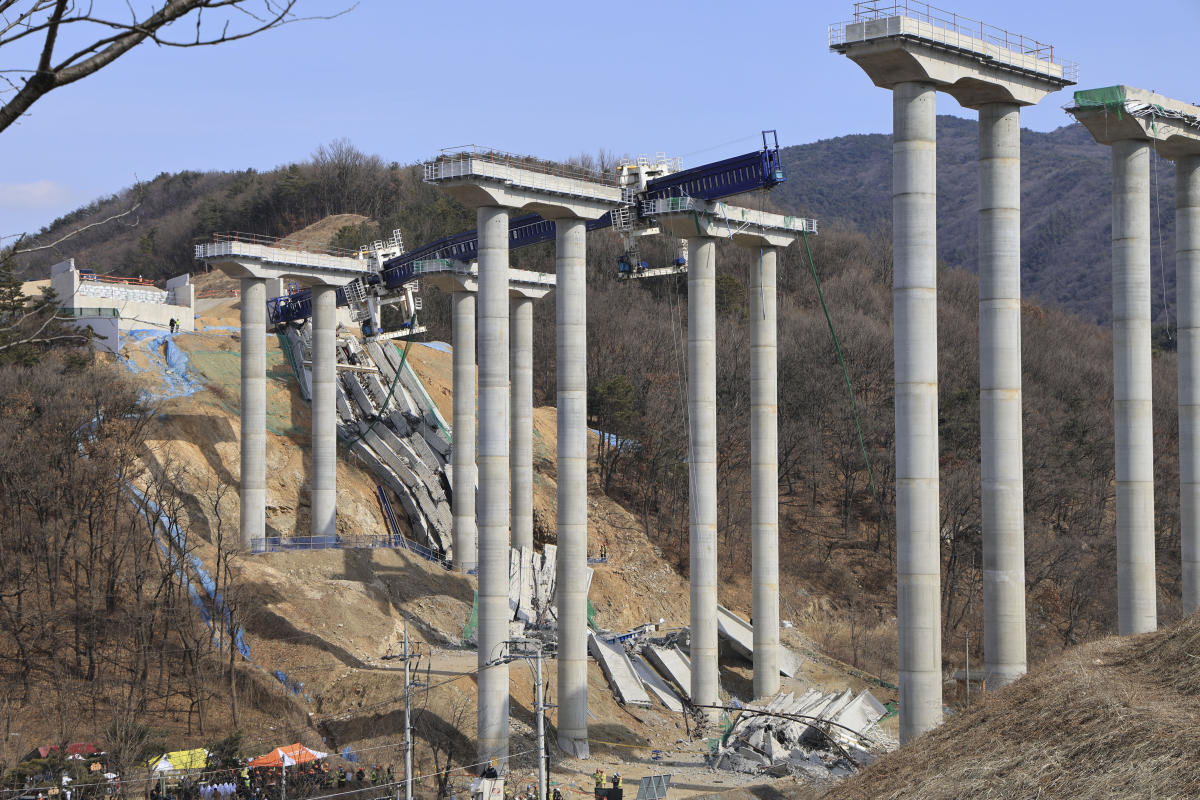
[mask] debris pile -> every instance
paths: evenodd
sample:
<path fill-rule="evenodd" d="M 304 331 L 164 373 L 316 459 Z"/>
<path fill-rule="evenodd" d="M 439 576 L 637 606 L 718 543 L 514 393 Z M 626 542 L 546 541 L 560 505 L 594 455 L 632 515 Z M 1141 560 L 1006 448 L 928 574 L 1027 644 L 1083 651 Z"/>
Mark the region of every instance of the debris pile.
<path fill-rule="evenodd" d="M 826 692 L 810 688 L 798 697 L 793 693 L 779 694 L 764 706 L 745 706 L 709 758 L 713 768 L 746 773 L 764 773 L 779 777 L 790 775 L 812 779 L 843 777 L 874 761 L 879 753 L 895 747 L 875 726 L 888 711 L 867 689 L 855 696 L 854 691 Z"/>
<path fill-rule="evenodd" d="M 445 559 L 452 550 L 452 515 L 451 506 L 452 472 L 448 462 L 451 449 L 450 431 L 410 366 L 391 341 L 384 339 L 362 341 L 343 328 L 338 331 L 336 351 L 338 361 L 336 391 L 339 435 L 367 464 L 400 503 L 416 543 L 426 546 L 437 556 Z M 276 328 L 282 347 L 297 377 L 303 398 L 311 400 L 311 320 L 300 325 L 288 324 Z"/>

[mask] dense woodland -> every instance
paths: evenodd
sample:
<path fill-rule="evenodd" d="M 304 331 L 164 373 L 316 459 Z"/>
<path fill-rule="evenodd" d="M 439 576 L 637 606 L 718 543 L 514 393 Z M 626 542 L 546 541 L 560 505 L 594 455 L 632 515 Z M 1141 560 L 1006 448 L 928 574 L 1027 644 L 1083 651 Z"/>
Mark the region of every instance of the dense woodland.
<path fill-rule="evenodd" d="M 806 629 L 837 656 L 885 676 L 894 676 L 895 547 L 890 234 L 888 228 L 887 137 L 848 137 L 787 150 L 789 181 L 772 203 L 831 220 L 811 242 L 812 268 L 802 242 L 780 255 L 779 383 L 781 526 L 785 618 L 810 618 Z M 1056 177 L 1026 187 L 1026 269 L 1036 292 L 1044 280 L 1069 290 L 1052 302 L 1088 314 L 1089 320 L 1029 302 L 1023 316 L 1028 614 L 1031 658 L 1038 661 L 1068 645 L 1115 630 L 1111 338 L 1089 312 L 1107 287 L 1107 166 L 1073 128 L 1051 134 L 1028 134 L 1027 166 L 1054 162 Z M 360 213 L 372 221 L 340 231 L 335 244 L 355 247 L 399 228 L 410 247 L 473 225 L 473 214 L 421 180 L 419 167 L 385 162 L 342 141 L 320 148 L 310 161 L 263 172 L 165 174 L 64 217 L 26 244 L 50 243 L 71 229 L 137 206 L 135 213 L 25 258 L 20 269 L 33 278 L 62 256 L 102 272 L 163 277 L 192 269 L 191 245 L 216 231 L 235 230 L 282 236 L 333 213 Z M 614 272 L 621 241 L 603 231 L 589 237 L 589 410 L 593 425 L 616 436 L 600 443 L 599 478 L 602 489 L 638 514 L 651 538 L 687 571 L 686 370 L 686 278 L 618 283 Z M 939 326 L 944 650 L 948 667 L 961 663 L 963 634 L 972 633 L 972 661 L 980 657 L 982 614 L 976 278 L 967 271 L 973 246 L 973 124 L 942 118 L 948 141 L 939 154 L 959 170 L 943 168 Z M 719 501 L 722 578 L 732 586 L 748 580 L 749 396 L 748 295 L 757 252 L 718 246 Z M 1174 353 L 1156 350 L 1154 369 L 1156 503 L 1161 619 L 1178 617 L 1179 563 L 1177 426 Z M 535 400 L 555 404 L 553 305 L 544 301 L 535 311 Z M 0 523 L 8 538 L 27 525 L 77 530 L 76 518 L 39 519 L 39 506 L 15 501 L 0 507 L 25 516 Z M 814 272 L 821 282 L 855 396 L 868 469 L 843 376 L 816 290 Z M 37 559 L 45 545 L 5 538 L 5 569 L 45 569 Z M 434 339 L 450 340 L 448 298 L 428 291 L 423 319 Z M 542 245 L 514 254 L 514 266 L 553 272 L 552 246 Z M 87 642 L 74 642 L 47 663 L 68 662 L 88 676 Z M 671 243 L 661 239 L 647 246 L 649 261 L 666 261 Z M 51 594 L 78 592 L 76 579 L 66 573 Z M 147 596 L 120 597 L 137 620 Z M 27 634 L 0 628 L 7 653 Z M 1059 217 L 1049 202 L 1074 204 L 1078 211 Z M 540 520 L 538 536 L 552 539 L 552 521 Z M 137 529 L 114 509 L 111 524 Z M 76 409 L 79 421 L 95 416 L 90 406 Z M 1062 248 L 1077 248 L 1076 260 L 1063 260 Z M 112 558 L 112 570 L 134 568 Z M 1052 140 L 1058 154 L 1038 149 Z"/>

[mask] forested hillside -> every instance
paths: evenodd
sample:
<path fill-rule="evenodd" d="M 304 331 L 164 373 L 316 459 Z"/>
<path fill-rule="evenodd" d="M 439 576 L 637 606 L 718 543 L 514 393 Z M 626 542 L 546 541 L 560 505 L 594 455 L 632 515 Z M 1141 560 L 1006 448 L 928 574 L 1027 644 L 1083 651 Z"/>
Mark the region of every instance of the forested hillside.
<path fill-rule="evenodd" d="M 888 137 L 860 135 L 788 150 L 789 179 L 773 202 L 823 219 L 812 249 L 855 391 L 871 471 L 860 452 L 853 414 L 802 244 L 781 256 L 779 393 L 785 617 L 820 619 L 821 647 L 884 676 L 894 671 L 894 483 L 889 162 Z M 1030 651 L 1035 660 L 1113 628 L 1115 615 L 1111 342 L 1108 332 L 1087 321 L 1029 303 L 1024 314 L 1026 491 Z M 86 232 L 23 263 L 34 274 L 65 255 L 95 269 L 159 277 L 193 268 L 191 244 L 218 229 L 282 235 L 330 213 L 360 213 L 375 221 L 340 231 L 337 243 L 354 247 L 399 228 L 410 246 L 473 225 L 472 214 L 420 179 L 419 168 L 386 163 L 341 141 L 318 151 L 311 161 L 266 172 L 165 174 L 54 223 L 35 243 L 141 203 L 133 216 Z M 589 236 L 589 411 L 594 426 L 617 435 L 601 443 L 598 476 L 604 491 L 638 514 L 646 531 L 684 573 L 687 563 L 686 393 L 686 280 L 616 282 L 614 272 L 621 244 L 610 231 Z M 961 662 L 963 633 L 981 645 L 982 601 L 976 280 L 969 272 L 947 268 L 941 274 L 939 307 L 944 631 L 948 666 Z M 1086 304 L 1107 293 L 1108 156 L 1075 127 L 1048 134 L 1027 134 L 1025 171 L 1044 177 L 1026 182 L 1026 260 L 1035 286 L 1069 285 L 1095 292 L 1062 300 Z M 722 244 L 718 249 L 720 513 L 723 592 L 744 592 L 749 581 L 748 416 L 749 408 L 747 294 L 757 254 Z M 1160 599 L 1163 620 L 1178 616 L 1179 554 L 1174 354 L 1157 353 L 1154 381 Z M 974 123 L 941 119 L 942 249 L 946 263 L 970 263 L 974 245 Z M 555 397 L 553 305 L 543 301 L 535 312 L 535 400 L 552 405 Z M 449 340 L 448 298 L 427 290 L 423 318 L 432 338 Z M 553 272 L 553 247 L 544 245 L 514 253 L 514 265 Z M 669 242 L 650 243 L 649 261 L 663 261 Z"/>
<path fill-rule="evenodd" d="M 1022 289 L 1026 296 L 1097 322 L 1107 322 L 1111 315 L 1111 181 L 1110 148 L 1097 144 L 1083 126 L 1074 123 L 1048 133 L 1022 131 Z M 840 220 L 866 232 L 891 226 L 891 135 L 872 134 L 845 136 L 782 150 L 788 180 L 775 191 L 775 202 L 785 208 L 826 221 Z M 938 254 L 948 265 L 975 271 L 978 191 L 976 122 L 956 117 L 938 116 Z M 1154 156 L 1151 165 L 1152 315 L 1157 326 L 1174 319 L 1174 163 Z M 1164 311 L 1164 278 L 1166 289 L 1169 312 Z"/>

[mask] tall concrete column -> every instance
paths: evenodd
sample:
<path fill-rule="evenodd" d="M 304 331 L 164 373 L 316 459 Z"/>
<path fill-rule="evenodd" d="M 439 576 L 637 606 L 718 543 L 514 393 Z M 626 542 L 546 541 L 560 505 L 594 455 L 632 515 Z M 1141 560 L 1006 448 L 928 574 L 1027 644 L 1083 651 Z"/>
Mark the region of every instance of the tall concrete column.
<path fill-rule="evenodd" d="M 533 504 L 532 500 L 533 470 L 532 380 L 533 360 L 532 354 L 533 342 L 533 299 L 526 297 L 514 297 L 511 301 L 511 345 L 510 352 L 511 374 L 511 486 L 512 508 L 511 538 L 513 547 L 533 547 Z"/>
<path fill-rule="evenodd" d="M 557 410 L 557 593 L 559 629 L 558 638 L 558 726 L 560 747 L 577 756 L 587 752 L 587 481 L 586 261 L 586 228 L 583 220 L 561 219 L 556 221 Z"/>
<path fill-rule="evenodd" d="M 896 472 L 899 672 L 900 734 L 903 743 L 938 725 L 942 721 L 940 599 L 936 265 L 936 93 L 932 83 L 904 82 L 893 87 L 894 127 L 893 170 L 894 332 L 896 440 Z"/>
<path fill-rule="evenodd" d="M 1200 610 L 1200 468 L 1200 155 L 1188 155 L 1176 159 L 1176 291 L 1178 311 L 1178 369 L 1181 545 L 1183 595 L 1182 600 L 1184 615 Z"/>
<path fill-rule="evenodd" d="M 750 308 L 751 322 L 751 506 L 753 613 L 754 697 L 761 698 L 774 696 L 780 689 L 779 649 L 778 480 L 777 346 L 776 291 L 777 249 L 768 247 L 761 250 L 759 269 L 753 271 Z"/>
<path fill-rule="evenodd" d="M 715 240 L 707 237 L 689 238 L 688 303 L 688 371 L 690 548 L 690 630 L 691 698 L 698 705 L 716 704 L 719 700 L 719 679 L 717 646 L 717 530 L 715 280 Z"/>
<path fill-rule="evenodd" d="M 1125 139 L 1112 143 L 1113 175 L 1113 297 L 1114 399 L 1117 492 L 1116 515 L 1118 574 L 1118 629 L 1122 635 L 1156 630 L 1156 596 L 1154 550 L 1154 514 L 1151 392 L 1149 166 L 1151 145 L 1148 141 Z"/>
<path fill-rule="evenodd" d="M 472 569 L 477 565 L 476 506 L 476 422 L 475 327 L 476 299 L 474 293 L 461 291 L 452 293 L 453 355 L 453 432 L 452 461 L 454 487 L 453 496 L 453 558 L 456 569 Z"/>
<path fill-rule="evenodd" d="M 492 663 L 505 654 L 509 628 L 508 584 L 509 580 L 509 360 L 508 211 L 502 207 L 482 206 L 477 209 L 479 289 L 478 294 L 479 395 L 478 410 L 478 456 L 479 486 L 477 516 L 479 565 L 478 570 L 478 755 L 481 762 L 495 757 L 503 767 L 509 751 L 509 669 L 507 663 Z"/>
<path fill-rule="evenodd" d="M 316 537 L 332 537 L 336 535 L 336 394 L 335 390 L 336 370 L 336 289 L 331 286 L 312 286 L 312 425 L 311 534 Z"/>
<path fill-rule="evenodd" d="M 241 281 L 241 461 L 240 484 L 240 524 L 241 546 L 249 553 L 255 541 L 263 539 L 265 534 L 266 391 L 265 386 L 265 364 L 266 280 L 244 277 Z"/>
<path fill-rule="evenodd" d="M 1020 268 L 1021 221 L 1020 202 L 1020 107 L 1014 104 L 996 103 L 979 107 L 979 314 L 981 458 L 984 586 L 984 640 L 985 672 L 988 688 L 1000 688 L 1026 672 L 1025 578 L 1024 549 Z"/>

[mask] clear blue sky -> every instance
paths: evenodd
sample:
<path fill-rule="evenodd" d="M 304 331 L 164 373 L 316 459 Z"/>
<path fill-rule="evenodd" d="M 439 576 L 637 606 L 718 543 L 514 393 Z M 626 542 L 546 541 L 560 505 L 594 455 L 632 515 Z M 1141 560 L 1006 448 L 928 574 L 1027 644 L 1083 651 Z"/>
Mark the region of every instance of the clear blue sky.
<path fill-rule="evenodd" d="M 874 87 L 857 65 L 827 51 L 827 24 L 850 17 L 852 0 L 793 0 L 789 2 L 563 1 L 460 3 L 363 0 L 353 12 L 336 20 L 297 23 L 246 41 L 209 48 L 180 50 L 143 45 L 99 73 L 48 95 L 18 124 L 0 134 L 0 236 L 37 229 L 68 210 L 166 170 L 268 168 L 307 158 L 320 143 L 345 136 L 361 149 L 403 163 L 422 160 L 443 147 L 473 143 L 555 159 L 605 149 L 619 155 L 663 151 L 694 164 L 746 151 L 761 128 L 776 128 L 785 146 L 852 133 L 890 132 L 890 93 Z M 1200 27 L 1200 0 L 1142 0 L 1138 2 L 1035 0 L 941 0 L 942 8 L 1051 43 L 1064 57 L 1079 62 L 1081 89 L 1127 83 L 1191 102 L 1200 98 L 1195 36 Z M 1070 122 L 1060 107 L 1071 99 L 1065 91 L 1024 112 L 1026 126 L 1048 131 Z M 311 14 L 349 6 L 349 0 L 301 0 Z M 973 117 L 947 95 L 939 95 L 939 112 Z M 18 66 L 11 53 L 0 53 L 0 69 Z"/>

